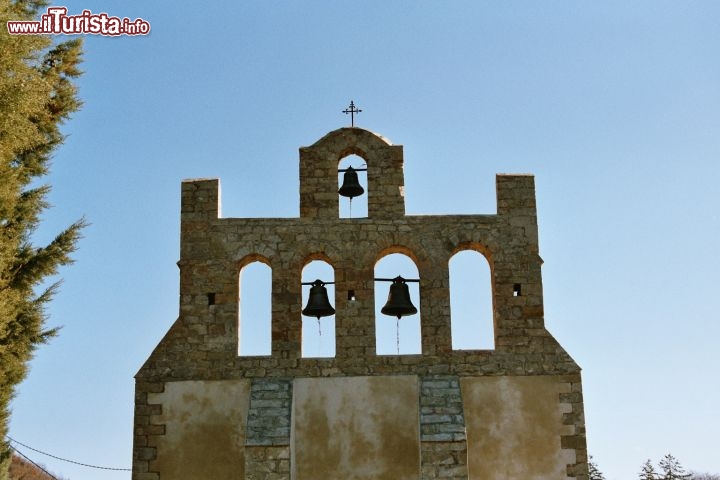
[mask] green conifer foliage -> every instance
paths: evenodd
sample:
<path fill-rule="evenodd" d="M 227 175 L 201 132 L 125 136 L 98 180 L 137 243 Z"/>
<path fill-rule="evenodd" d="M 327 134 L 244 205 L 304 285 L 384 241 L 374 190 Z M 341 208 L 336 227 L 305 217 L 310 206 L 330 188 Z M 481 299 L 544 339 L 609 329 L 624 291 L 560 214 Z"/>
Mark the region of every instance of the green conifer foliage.
<path fill-rule="evenodd" d="M 650 459 L 648 459 L 643 465 L 638 477 L 641 480 L 659 480 L 659 477 Z"/>
<path fill-rule="evenodd" d="M 662 480 L 678 480 L 689 479 L 693 476 L 687 473 L 677 459 L 669 453 L 660 460 L 658 464 L 663 473 Z"/>
<path fill-rule="evenodd" d="M 604 474 L 600 471 L 598 466 L 596 462 L 594 461 L 591 455 L 588 462 L 589 480 L 605 480 Z"/>
<path fill-rule="evenodd" d="M 45 307 L 57 288 L 57 284 L 38 291 L 42 283 L 62 265 L 69 263 L 84 224 L 82 220 L 71 225 L 46 246 L 32 245 L 31 236 L 38 226 L 41 214 L 48 206 L 45 200 L 49 186 L 36 186 L 39 178 L 47 173 L 51 155 L 64 139 L 58 127 L 81 106 L 73 80 L 81 74 L 78 68 L 82 51 L 81 40 L 75 40 L 56 44 L 47 36 L 25 35 L 10 36 L 5 26 L 8 20 L 35 20 L 40 9 L 46 5 L 43 0 L 0 0 L 0 116 L 0 480 L 5 480 L 11 455 L 6 440 L 10 401 L 16 386 L 26 376 L 27 364 L 36 348 L 57 332 L 45 328 Z"/>

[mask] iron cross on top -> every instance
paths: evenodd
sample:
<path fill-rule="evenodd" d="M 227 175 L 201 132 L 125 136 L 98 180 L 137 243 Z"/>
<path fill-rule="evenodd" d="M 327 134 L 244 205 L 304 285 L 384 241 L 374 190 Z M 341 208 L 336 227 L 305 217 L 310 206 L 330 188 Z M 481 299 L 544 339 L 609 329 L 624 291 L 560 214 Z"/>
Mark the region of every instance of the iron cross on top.
<path fill-rule="evenodd" d="M 343 110 L 343 113 L 348 114 L 348 112 L 351 116 L 351 127 L 354 127 L 354 114 L 362 112 L 362 110 L 361 109 L 357 109 L 354 104 L 352 100 L 349 106 L 347 109 Z"/>

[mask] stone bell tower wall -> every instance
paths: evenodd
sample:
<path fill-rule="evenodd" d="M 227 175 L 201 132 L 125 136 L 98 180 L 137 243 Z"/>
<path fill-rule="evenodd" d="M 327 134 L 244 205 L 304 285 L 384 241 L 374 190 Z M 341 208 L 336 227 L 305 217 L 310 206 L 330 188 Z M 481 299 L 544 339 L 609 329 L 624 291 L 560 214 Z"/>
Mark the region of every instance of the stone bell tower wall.
<path fill-rule="evenodd" d="M 367 162 L 368 187 L 368 217 L 376 219 L 390 219 L 401 218 L 405 215 L 403 164 L 403 146 L 390 145 L 387 140 L 377 135 L 358 128 L 344 128 L 329 133 L 311 147 L 300 148 L 300 218 L 319 218 L 338 219 L 337 172 L 340 159 L 353 154 L 361 157 Z"/>
<path fill-rule="evenodd" d="M 181 466 L 194 456 L 182 454 L 182 448 L 193 449 L 190 433 L 204 427 L 219 434 L 204 436 L 204 450 L 242 460 L 244 474 L 230 467 L 215 472 L 212 478 L 297 479 L 312 478 L 311 465 L 342 473 L 342 478 L 455 478 L 517 478 L 518 472 L 532 479 L 588 478 L 580 368 L 545 328 L 534 180 L 532 175 L 500 175 L 496 176 L 497 214 L 405 216 L 402 148 L 371 132 L 357 128 L 341 128 L 300 151 L 300 218 L 220 218 L 220 182 L 216 179 L 184 180 L 181 193 L 180 316 L 136 375 L 135 439 L 133 480 L 165 480 L 177 478 L 171 471 L 197 471 L 197 465 Z M 404 253 L 414 261 L 419 273 L 422 352 L 416 355 L 376 355 L 374 265 L 389 253 Z M 469 249 L 480 252 L 490 262 L 495 350 L 452 350 L 449 290 L 449 260 L 456 252 Z M 331 358 L 303 358 L 301 350 L 302 268 L 313 259 L 323 259 L 335 269 L 335 356 Z M 270 356 L 238 356 L 239 272 L 245 265 L 258 260 L 272 267 Z M 338 218 L 338 161 L 353 153 L 367 161 L 368 218 Z M 241 420 L 231 429 L 217 421 L 216 410 L 186 406 L 206 402 Z M 416 453 L 397 458 L 386 445 L 393 445 L 399 428 L 407 438 L 402 447 Z M 213 401 L 223 382 L 239 394 L 239 403 Z M 538 421 L 532 441 L 523 443 L 522 421 Z M 318 434 L 316 412 L 337 412 L 324 420 L 326 429 Z M 392 391 L 402 400 L 403 416 L 392 408 Z M 502 462 L 483 456 L 490 451 L 514 458 Z M 488 418 L 507 419 L 492 432 L 488 431 Z M 368 443 L 366 456 L 346 455 Z M 329 444 L 337 454 L 322 456 Z M 383 390 L 382 396 L 363 393 Z M 368 472 L 348 477 L 347 472 Z M 356 300 L 347 299 L 351 289 Z"/>

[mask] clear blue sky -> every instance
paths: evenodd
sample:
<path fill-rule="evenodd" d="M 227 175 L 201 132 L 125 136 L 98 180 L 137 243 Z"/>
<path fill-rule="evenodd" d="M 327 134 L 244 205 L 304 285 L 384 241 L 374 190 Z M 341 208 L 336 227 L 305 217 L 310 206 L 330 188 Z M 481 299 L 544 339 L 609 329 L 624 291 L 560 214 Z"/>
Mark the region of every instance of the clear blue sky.
<path fill-rule="evenodd" d="M 18 440 L 61 457 L 98 465 L 130 467 L 131 460 L 134 375 L 178 314 L 179 185 L 183 178 L 221 177 L 224 216 L 298 216 L 298 149 L 349 123 L 340 112 L 352 98 L 363 111 L 356 123 L 404 146 L 407 212 L 414 214 L 495 213 L 495 173 L 534 173 L 536 178 L 547 327 L 583 368 L 588 447 L 609 480 L 634 479 L 643 462 L 671 452 L 689 469 L 720 472 L 717 437 L 720 430 L 719 278 L 720 198 L 720 3 L 713 1 L 501 2 L 479 1 L 381 1 L 169 2 L 63 1 L 71 14 L 86 10 L 148 20 L 153 30 L 148 37 L 86 37 L 85 73 L 78 83 L 85 106 L 63 129 L 70 137 L 56 155 L 50 176 L 52 204 L 36 237 L 40 244 L 83 215 L 90 221 L 73 266 L 62 269 L 63 287 L 49 309 L 51 326 L 63 325 L 60 336 L 40 350 L 14 402 L 10 434 Z M 130 473 L 95 471 L 32 454 L 53 471 L 75 480 L 130 479 Z"/>

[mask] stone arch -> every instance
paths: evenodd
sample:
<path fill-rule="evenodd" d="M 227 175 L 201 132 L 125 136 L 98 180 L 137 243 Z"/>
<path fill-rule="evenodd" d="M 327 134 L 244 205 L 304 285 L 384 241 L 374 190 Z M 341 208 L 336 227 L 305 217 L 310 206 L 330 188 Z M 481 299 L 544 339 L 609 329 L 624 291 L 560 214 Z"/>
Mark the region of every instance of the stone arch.
<path fill-rule="evenodd" d="M 422 354 L 421 324 L 421 304 L 419 283 L 413 282 L 408 284 L 412 303 L 418 310 L 417 314 L 405 317 L 398 320 L 382 314 L 380 310 L 387 301 L 391 282 L 375 282 L 375 311 L 376 351 L 378 355 Z M 399 275 L 408 279 L 420 279 L 420 271 L 415 254 L 407 247 L 400 245 L 394 245 L 381 250 L 374 265 L 374 278 L 394 278 Z"/>
<path fill-rule="evenodd" d="M 337 246 L 330 244 L 324 244 L 320 241 L 310 240 L 301 245 L 297 245 L 296 250 L 287 264 L 289 268 L 299 280 L 303 270 L 311 261 L 320 261 L 328 263 L 334 269 L 338 268 L 337 258 L 342 258 L 343 253 L 338 250 Z"/>
<path fill-rule="evenodd" d="M 272 268 L 271 262 L 269 258 L 261 254 L 257 253 L 251 253 L 241 258 L 238 262 L 238 274 L 242 268 L 251 263 L 255 262 L 259 262 L 264 264 Z"/>
<path fill-rule="evenodd" d="M 472 250 L 477 252 L 483 255 L 487 261 L 492 271 L 493 265 L 493 260 L 492 249 L 486 245 L 482 243 L 475 241 L 464 241 L 466 242 L 461 242 L 450 251 L 450 257 L 461 251 L 468 250 Z"/>
<path fill-rule="evenodd" d="M 343 149 L 338 152 L 337 157 L 337 161 L 339 162 L 343 159 L 349 156 L 353 155 L 358 157 L 362 159 L 367 162 L 367 153 L 362 149 L 355 145 L 350 145 Z"/>
<path fill-rule="evenodd" d="M 357 149 L 351 149 L 350 153 L 343 153 L 338 162 L 338 189 L 340 189 L 344 183 L 346 173 L 339 170 L 345 170 L 349 167 L 355 168 L 359 184 L 363 187 L 365 193 L 353 198 L 348 198 L 338 193 L 338 202 L 339 218 L 367 218 L 368 214 L 368 203 L 370 188 L 367 172 L 367 161 Z"/>
<path fill-rule="evenodd" d="M 334 269 L 335 267 L 334 262 L 326 252 L 322 251 L 317 251 L 315 252 L 309 253 L 305 255 L 301 264 L 301 270 L 305 268 L 308 264 L 314 261 L 321 261 L 327 263 Z"/>
<path fill-rule="evenodd" d="M 335 315 L 318 318 L 311 318 L 301 315 L 301 356 L 307 358 L 328 358 L 335 357 L 336 350 L 335 329 Z M 330 303 L 333 307 L 337 307 L 334 282 L 335 282 L 335 268 L 330 258 L 323 252 L 315 252 L 306 256 L 303 261 L 300 273 L 301 283 L 312 282 L 318 279 L 329 283 L 325 285 Z M 309 298 L 310 285 L 302 285 L 301 302 L 302 309 L 306 306 Z"/>
<path fill-rule="evenodd" d="M 487 350 L 495 348 L 495 314 L 493 265 L 489 251 L 486 246 L 476 242 L 466 242 L 456 246 L 448 260 L 450 313 L 452 349 L 457 350 Z"/>
<path fill-rule="evenodd" d="M 404 214 L 404 198 L 403 155 L 401 146 L 393 145 L 386 139 L 374 133 L 363 129 L 353 127 L 339 129 L 329 133 L 309 147 L 300 148 L 300 203 L 301 217 L 338 218 L 338 203 L 335 196 L 328 193 L 337 191 L 336 170 L 341 159 L 349 155 L 356 155 L 364 159 L 367 166 L 367 184 L 368 218 L 402 218 Z"/>
<path fill-rule="evenodd" d="M 338 153 L 337 159 L 341 158 L 343 153 L 350 149 L 355 149 L 354 153 L 360 156 L 364 156 L 357 152 L 367 151 L 376 148 L 388 147 L 393 145 L 390 140 L 381 135 L 362 128 L 354 127 L 343 127 L 330 132 L 325 135 L 315 142 L 311 147 L 334 150 Z"/>
<path fill-rule="evenodd" d="M 401 254 L 406 256 L 410 258 L 413 262 L 417 268 L 419 263 L 418 258 L 414 250 L 404 245 L 396 244 L 392 244 L 392 245 L 385 247 L 380 250 L 376 256 L 374 264 L 376 265 L 385 257 L 389 255 L 396 254 Z"/>
<path fill-rule="evenodd" d="M 238 282 L 238 356 L 264 356 L 271 355 L 272 347 L 272 266 L 268 258 L 262 255 L 253 253 L 245 256 L 238 262 L 237 278 Z"/>

